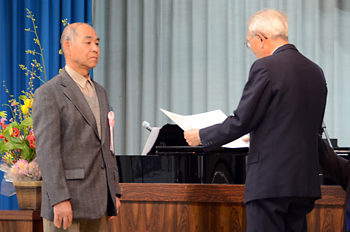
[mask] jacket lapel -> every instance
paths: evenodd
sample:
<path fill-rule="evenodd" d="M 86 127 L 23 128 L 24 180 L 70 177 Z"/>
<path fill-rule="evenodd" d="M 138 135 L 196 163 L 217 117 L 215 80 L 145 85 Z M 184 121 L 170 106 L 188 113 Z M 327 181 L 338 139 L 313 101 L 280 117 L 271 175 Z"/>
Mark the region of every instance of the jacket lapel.
<path fill-rule="evenodd" d="M 103 89 L 102 88 L 102 87 L 94 82 L 94 84 L 96 92 L 97 97 L 99 102 L 100 114 L 101 135 L 101 140 L 104 141 L 106 132 L 105 130 L 110 127 L 106 126 L 106 121 L 108 118 L 108 109 L 105 109 L 105 101 L 106 101 Z"/>
<path fill-rule="evenodd" d="M 80 113 L 86 121 L 93 129 L 97 137 L 99 137 L 98 134 L 97 126 L 95 118 L 83 94 L 76 83 L 74 81 L 68 74 L 65 70 L 64 68 L 62 71 L 62 85 L 64 88 L 63 92 L 66 97 L 74 104 L 76 108 Z"/>

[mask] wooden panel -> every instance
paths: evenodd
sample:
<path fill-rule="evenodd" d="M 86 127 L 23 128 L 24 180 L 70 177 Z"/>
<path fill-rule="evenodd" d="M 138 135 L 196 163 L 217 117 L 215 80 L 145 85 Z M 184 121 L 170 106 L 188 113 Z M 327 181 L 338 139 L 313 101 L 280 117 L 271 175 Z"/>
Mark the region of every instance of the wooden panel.
<path fill-rule="evenodd" d="M 322 199 L 317 200 L 316 203 L 318 205 L 343 205 L 345 201 L 345 191 L 339 186 L 321 186 L 322 198 Z"/>
<path fill-rule="evenodd" d="M 246 232 L 246 215 L 244 203 L 244 185 L 179 184 L 121 184 L 123 196 L 121 197 L 122 202 L 119 216 L 110 224 L 110 231 L 113 232 L 145 232 L 152 231 L 173 232 L 177 231 L 186 232 L 224 232 L 229 231 L 242 232 Z M 322 199 L 317 200 L 315 208 L 307 217 L 309 231 L 325 232 L 330 231 L 341 231 L 342 225 L 342 207 L 344 203 L 345 193 L 340 186 L 322 186 Z"/>
<path fill-rule="evenodd" d="M 246 232 L 246 209 L 243 203 L 244 197 L 244 185 L 196 184 L 130 184 L 122 183 L 121 186 L 123 195 L 121 199 L 122 202 L 119 215 L 109 221 L 109 232 L 116 232 L 200 232 Z M 322 199 L 317 200 L 315 208 L 307 217 L 309 231 L 326 232 L 341 231 L 343 220 L 343 216 L 342 207 L 344 203 L 345 193 L 339 186 L 322 186 Z M 42 221 L 40 215 L 40 211 L 21 210 L 19 211 L 0 211 L 0 232 L 7 232 L 20 231 L 23 232 L 42 232 Z"/>
<path fill-rule="evenodd" d="M 2 221 L 1 224 L 0 231 L 5 232 L 13 232 L 17 231 L 24 232 L 33 232 L 33 222 L 31 221 Z M 42 229 L 41 231 L 43 231 Z"/>
<path fill-rule="evenodd" d="M 42 218 L 40 216 L 40 211 L 24 210 L 16 211 L 7 210 L 9 211 L 0 211 L 0 231 L 3 232 L 12 232 L 16 231 L 21 232 L 43 232 Z"/>
<path fill-rule="evenodd" d="M 308 231 L 327 232 L 340 232 L 342 231 L 343 221 L 343 211 L 342 206 L 334 206 L 316 205 L 313 211 L 307 215 L 308 229 Z"/>
<path fill-rule="evenodd" d="M 122 195 L 121 201 L 146 201 L 185 202 L 209 202 L 244 203 L 244 185 L 209 184 L 153 184 L 143 183 L 139 184 L 135 183 L 122 183 L 120 184 Z"/>
<path fill-rule="evenodd" d="M 242 203 L 244 202 L 244 185 L 209 184 L 157 184 L 135 183 L 121 183 L 120 186 L 123 195 L 121 199 L 123 201 L 161 201 L 170 202 L 168 201 L 177 202 L 209 202 Z M 339 186 L 321 186 L 322 195 L 322 199 L 317 200 L 315 204 L 322 205 L 343 205 L 345 200 L 345 191 Z"/>
<path fill-rule="evenodd" d="M 343 221 L 343 207 L 345 200 L 345 191 L 339 186 L 321 186 L 322 195 L 322 199 L 317 200 L 315 207 L 312 212 L 310 212 L 307 216 L 308 227 L 308 231 L 327 232 L 338 232 L 342 231 Z"/>
<path fill-rule="evenodd" d="M 37 211 L 27 210 L 0 210 L 0 219 L 5 220 L 41 220 L 40 211 L 36 210 Z"/>
<path fill-rule="evenodd" d="M 116 221 L 111 226 L 111 231 L 122 231 L 135 232 L 140 231 L 144 232 L 153 231 L 171 232 L 173 231 L 192 232 L 196 231 L 200 232 L 205 231 L 221 232 L 230 231 L 246 231 L 245 218 L 245 207 L 241 204 L 209 203 L 204 203 L 160 202 L 136 202 L 128 201 L 121 204 L 121 213 Z"/>

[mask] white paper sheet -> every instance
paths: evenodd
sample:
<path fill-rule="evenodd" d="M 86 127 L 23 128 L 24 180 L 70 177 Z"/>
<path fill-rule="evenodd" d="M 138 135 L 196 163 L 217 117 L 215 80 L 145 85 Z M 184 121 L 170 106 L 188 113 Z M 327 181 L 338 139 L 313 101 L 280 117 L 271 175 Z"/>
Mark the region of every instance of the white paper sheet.
<path fill-rule="evenodd" d="M 187 130 L 194 129 L 200 129 L 217 124 L 222 123 L 227 117 L 221 110 L 209 111 L 209 112 L 191 115 L 181 115 L 173 113 L 163 109 L 159 109 L 165 114 L 176 123 L 179 127 L 185 131 Z M 248 136 L 249 135 L 245 135 L 238 139 L 231 142 L 227 144 L 223 145 L 223 147 L 232 148 L 236 148 L 249 147 L 249 142 L 247 142 L 243 141 L 243 138 Z"/>
<path fill-rule="evenodd" d="M 159 109 L 164 113 L 177 124 L 180 128 L 184 130 L 184 131 L 192 129 L 199 129 L 223 122 L 227 117 L 221 110 L 217 110 L 204 113 L 197 114 L 191 115 L 185 115 L 187 116 L 177 114 L 167 111 L 163 109 Z"/>

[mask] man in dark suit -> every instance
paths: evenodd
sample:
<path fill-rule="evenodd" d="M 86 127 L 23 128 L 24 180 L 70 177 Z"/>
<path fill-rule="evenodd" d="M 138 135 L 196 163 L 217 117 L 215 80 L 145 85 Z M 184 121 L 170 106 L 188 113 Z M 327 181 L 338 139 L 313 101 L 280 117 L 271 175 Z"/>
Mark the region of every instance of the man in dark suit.
<path fill-rule="evenodd" d="M 344 212 L 343 228 L 342 232 L 346 232 L 350 231 L 349 219 L 350 217 L 349 203 L 350 191 L 350 164 L 349 160 L 345 159 L 334 153 L 334 151 L 329 145 L 322 141 L 322 137 L 319 137 L 319 161 L 320 167 L 323 173 L 330 177 L 346 191 L 345 203 L 343 208 Z"/>
<path fill-rule="evenodd" d="M 302 55 L 294 45 L 288 43 L 288 16 L 282 12 L 269 9 L 256 12 L 249 20 L 246 46 L 252 50 L 258 59 L 253 64 L 239 104 L 233 115 L 228 117 L 223 123 L 199 130 L 189 130 L 184 133 L 186 141 L 192 146 L 202 144 L 204 151 L 209 151 L 249 133 L 250 133 L 250 147 L 247 159 L 247 172 L 245 190 L 245 200 L 247 216 L 247 232 L 258 231 L 276 232 L 287 231 L 307 231 L 306 216 L 314 207 L 314 200 L 321 198 L 317 152 L 317 136 L 322 123 L 326 101 L 327 89 L 324 74 L 320 67 Z"/>
<path fill-rule="evenodd" d="M 33 120 L 34 132 L 37 144 L 36 151 L 39 164 L 43 176 L 42 193 L 42 202 L 41 215 L 44 219 L 44 231 L 47 232 L 67 230 L 76 232 L 81 231 L 108 231 L 107 218 L 117 215 L 120 204 L 120 192 L 118 178 L 118 170 L 115 157 L 110 148 L 110 128 L 108 120 L 109 104 L 105 89 L 90 78 L 89 71 L 97 65 L 100 53 L 99 46 L 99 40 L 94 29 L 90 25 L 83 23 L 75 23 L 66 27 L 61 36 L 61 45 L 66 61 L 66 65 L 62 72 L 36 90 L 34 97 Z"/>

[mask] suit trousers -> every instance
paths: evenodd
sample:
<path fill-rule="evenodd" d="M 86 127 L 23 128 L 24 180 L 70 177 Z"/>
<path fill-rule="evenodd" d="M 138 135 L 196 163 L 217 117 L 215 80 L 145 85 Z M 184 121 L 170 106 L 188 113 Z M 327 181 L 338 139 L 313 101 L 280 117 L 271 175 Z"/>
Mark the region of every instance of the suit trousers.
<path fill-rule="evenodd" d="M 108 225 L 107 220 L 108 222 L 107 212 L 102 218 L 93 220 L 87 219 L 73 219 L 72 225 L 65 230 L 62 228 L 63 224 L 60 228 L 55 227 L 54 222 L 50 220 L 43 218 L 43 224 L 44 232 L 108 232 Z"/>
<path fill-rule="evenodd" d="M 306 215 L 313 210 L 314 206 L 315 198 L 305 197 L 282 197 L 280 198 L 271 198 L 254 200 L 247 203 L 246 202 L 247 223 L 247 232 L 307 232 L 307 226 Z"/>

